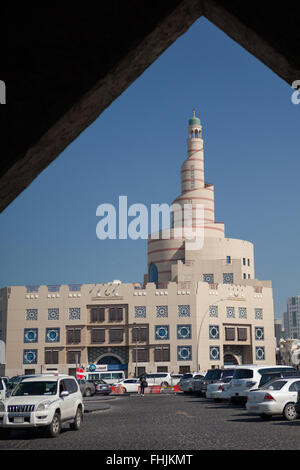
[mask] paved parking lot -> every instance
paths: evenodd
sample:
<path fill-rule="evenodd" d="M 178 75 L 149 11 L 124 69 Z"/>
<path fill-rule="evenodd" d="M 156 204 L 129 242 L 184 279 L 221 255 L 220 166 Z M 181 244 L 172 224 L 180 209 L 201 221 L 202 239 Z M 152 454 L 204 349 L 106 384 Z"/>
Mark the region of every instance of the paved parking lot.
<path fill-rule="evenodd" d="M 293 450 L 300 450 L 300 419 L 292 422 L 288 422 L 277 418 L 264 422 L 258 417 L 250 416 L 244 408 L 211 402 L 203 398 L 181 394 L 171 394 L 167 395 L 152 395 L 143 397 L 132 395 L 98 402 L 110 405 L 96 412 L 95 396 L 94 403 L 95 409 L 85 414 L 83 426 L 79 432 L 70 431 L 67 425 L 57 440 L 43 437 L 36 433 L 13 432 L 12 436 L 7 440 L 0 440 L 0 449 L 76 449 L 89 450 L 100 449 L 116 451 L 121 450 L 228 450 Z"/>

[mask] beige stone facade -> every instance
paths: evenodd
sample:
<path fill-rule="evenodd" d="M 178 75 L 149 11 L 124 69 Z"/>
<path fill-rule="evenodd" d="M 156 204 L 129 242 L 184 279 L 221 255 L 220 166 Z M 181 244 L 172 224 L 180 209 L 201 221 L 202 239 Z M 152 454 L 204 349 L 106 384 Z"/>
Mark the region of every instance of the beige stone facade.
<path fill-rule="evenodd" d="M 119 281 L 103 284 L 62 285 L 58 286 L 14 286 L 0 290 L 0 327 L 2 338 L 6 346 L 6 361 L 5 374 L 10 376 L 26 372 L 39 372 L 54 369 L 64 373 L 73 373 L 77 365 L 106 364 L 112 369 L 123 368 L 130 377 L 142 371 L 153 372 L 166 371 L 174 373 L 220 367 L 225 363 L 246 363 L 275 364 L 273 297 L 271 281 L 260 281 L 255 278 L 253 244 L 247 241 L 225 238 L 225 225 L 214 221 L 214 186 L 204 182 L 204 163 L 202 129 L 199 119 L 195 116 L 189 121 L 188 136 L 188 157 L 181 168 L 182 194 L 173 201 L 180 205 L 186 202 L 192 205 L 193 225 L 203 230 L 204 240 L 203 246 L 200 250 L 190 249 L 186 237 L 174 238 L 174 226 L 168 239 L 150 237 L 148 241 L 148 269 L 143 284 L 124 284 Z M 200 202 L 203 206 L 204 217 L 198 220 L 196 206 Z"/>

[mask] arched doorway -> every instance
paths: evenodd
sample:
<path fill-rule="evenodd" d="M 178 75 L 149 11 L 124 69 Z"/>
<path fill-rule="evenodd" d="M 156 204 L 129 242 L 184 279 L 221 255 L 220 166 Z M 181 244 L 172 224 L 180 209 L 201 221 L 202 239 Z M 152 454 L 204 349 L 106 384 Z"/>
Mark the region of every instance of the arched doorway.
<path fill-rule="evenodd" d="M 98 359 L 97 364 L 98 365 L 110 365 L 114 364 L 115 365 L 119 365 L 123 364 L 122 360 L 115 355 L 110 354 L 106 354 L 104 355 Z"/>
<path fill-rule="evenodd" d="M 236 356 L 232 353 L 231 353 L 227 352 L 229 353 L 224 354 L 224 365 L 239 365 L 239 362 Z"/>

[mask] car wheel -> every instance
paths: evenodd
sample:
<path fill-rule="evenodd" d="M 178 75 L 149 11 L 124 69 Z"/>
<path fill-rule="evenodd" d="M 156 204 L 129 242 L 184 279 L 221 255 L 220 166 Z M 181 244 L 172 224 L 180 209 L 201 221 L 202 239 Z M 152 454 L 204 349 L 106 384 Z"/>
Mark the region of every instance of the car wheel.
<path fill-rule="evenodd" d="M 82 411 L 83 410 L 79 407 L 78 406 L 75 417 L 74 422 L 70 424 L 70 427 L 74 430 L 78 430 L 80 429 L 83 417 Z"/>
<path fill-rule="evenodd" d="M 168 387 L 169 386 L 168 382 L 162 382 L 161 385 L 163 387 Z"/>
<path fill-rule="evenodd" d="M 47 427 L 47 431 L 49 435 L 49 436 L 54 438 L 58 436 L 60 434 L 61 428 L 61 421 L 59 413 L 56 412 L 53 417 L 51 424 Z"/>
<path fill-rule="evenodd" d="M 85 397 L 91 397 L 92 395 L 92 390 L 89 388 L 87 388 L 85 392 Z"/>
<path fill-rule="evenodd" d="M 291 421 L 296 419 L 297 417 L 297 413 L 295 408 L 295 404 L 293 403 L 288 403 L 285 407 L 283 411 L 283 415 L 285 419 Z"/>

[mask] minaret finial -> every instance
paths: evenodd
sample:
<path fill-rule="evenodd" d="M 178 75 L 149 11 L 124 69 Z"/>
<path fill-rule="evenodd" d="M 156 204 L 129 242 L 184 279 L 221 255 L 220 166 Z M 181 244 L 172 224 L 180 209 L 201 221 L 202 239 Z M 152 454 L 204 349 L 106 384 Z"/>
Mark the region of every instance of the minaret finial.
<path fill-rule="evenodd" d="M 193 110 L 193 118 L 197 117 L 196 116 L 196 112 L 194 108 Z"/>

